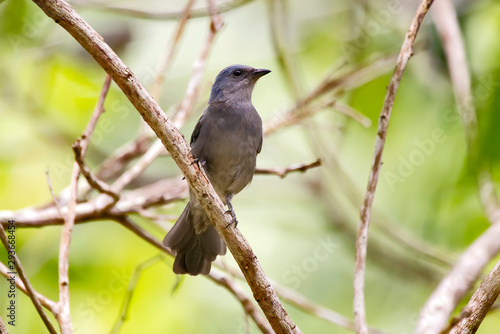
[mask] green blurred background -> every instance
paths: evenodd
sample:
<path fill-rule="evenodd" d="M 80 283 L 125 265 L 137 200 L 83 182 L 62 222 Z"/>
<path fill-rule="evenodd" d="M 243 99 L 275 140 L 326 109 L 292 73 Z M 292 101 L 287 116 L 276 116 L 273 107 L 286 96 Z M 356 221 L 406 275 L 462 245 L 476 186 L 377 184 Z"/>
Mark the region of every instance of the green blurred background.
<path fill-rule="evenodd" d="M 458 114 L 440 41 L 428 15 L 418 37 L 418 50 L 411 60 L 402 81 L 393 110 L 375 202 L 366 276 L 366 302 L 369 325 L 395 333 L 411 333 L 415 326 L 419 310 L 449 267 L 411 251 L 386 233 L 392 226 L 417 240 L 422 240 L 454 259 L 489 226 L 480 204 L 475 179 L 467 165 L 464 134 Z M 351 317 L 355 230 L 372 158 L 378 118 L 392 70 L 391 64 L 384 73 L 362 86 L 339 93 L 340 101 L 366 115 L 373 122 L 369 129 L 330 108 L 300 123 L 266 137 L 257 167 L 274 167 L 323 158 L 322 167 L 281 179 L 275 176 L 255 176 L 253 183 L 233 200 L 242 229 L 269 277 L 305 295 L 314 302 Z M 31 2 L 22 0 L 0 2 L 0 210 L 15 210 L 51 202 L 44 171 L 49 170 L 55 193 L 69 185 L 73 156 L 71 145 L 83 131 L 95 106 L 104 78 L 104 72 L 65 31 L 48 18 Z M 290 0 L 286 2 L 288 47 L 301 85 L 301 94 L 307 93 L 323 79 L 326 73 L 340 72 L 398 52 L 418 4 L 408 1 Z M 113 221 L 100 221 L 74 226 L 70 257 L 70 281 L 72 320 L 76 333 L 109 333 L 119 315 L 130 278 L 138 265 L 159 254 L 157 250 Z M 224 289 L 201 277 L 177 278 L 171 271 L 172 259 L 167 257 L 142 271 L 122 333 L 258 333 L 251 320 L 249 326 L 239 303 Z M 294 105 L 295 98 L 273 45 L 268 1 L 255 0 L 223 13 L 224 25 L 209 56 L 197 110 L 181 131 L 188 138 L 208 98 L 208 90 L 216 74 L 227 65 L 238 63 L 271 69 L 272 73 L 259 81 L 252 98 L 266 125 Z M 500 112 L 500 1 L 457 2 L 457 7 L 473 83 L 474 102 L 479 116 L 479 161 L 488 165 L 498 186 L 500 167 Z M 177 20 L 147 20 L 121 15 L 80 0 L 74 8 L 102 35 L 146 87 L 150 86 L 176 26 Z M 17 230 L 17 252 L 35 289 L 55 301 L 58 297 L 57 274 L 60 226 Z M 137 134 L 141 118 L 114 84 L 86 156 L 91 168 Z M 190 19 L 163 89 L 160 104 L 165 110 L 182 101 L 193 65 L 207 37 L 208 17 Z M 46 332 L 28 297 L 20 295 L 16 328 L 8 327 L 11 333 L 42 333 Z M 350 332 L 285 304 L 293 320 L 305 333 Z M 181 177 L 177 168 L 168 157 L 161 157 L 134 183 L 134 187 L 169 177 Z M 136 1 L 119 1 L 114 4 L 156 11 L 181 10 L 185 1 Z M 497 311 L 488 316 L 477 333 L 498 333 L 500 317 Z M 140 217 L 132 217 L 160 240 L 165 233 Z M 162 208 L 161 213 L 177 216 L 184 206 L 184 201 Z M 5 310 L 7 281 L 0 280 L 0 310 Z M 223 260 L 229 266 L 237 266 L 229 253 Z M 0 259 L 5 262 L 5 253 L 2 247 Z"/>

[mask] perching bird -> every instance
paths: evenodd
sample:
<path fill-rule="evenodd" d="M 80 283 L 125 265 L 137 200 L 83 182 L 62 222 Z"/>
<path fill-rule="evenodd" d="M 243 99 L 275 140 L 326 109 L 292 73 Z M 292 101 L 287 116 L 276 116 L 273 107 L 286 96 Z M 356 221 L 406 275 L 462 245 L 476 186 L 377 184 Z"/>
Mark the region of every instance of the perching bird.
<path fill-rule="evenodd" d="M 191 136 L 191 152 L 205 170 L 210 181 L 223 203 L 227 205 L 235 226 L 237 222 L 231 201 L 234 195 L 240 192 L 252 180 L 256 164 L 256 156 L 261 151 L 263 136 L 262 121 L 251 101 L 252 91 L 257 80 L 271 71 L 264 69 L 257 69 L 242 65 L 234 65 L 221 70 L 212 87 L 208 107 L 201 116 Z M 195 195 L 190 190 L 190 200 L 176 223 L 163 240 L 163 244 L 171 250 L 176 256 L 173 267 L 174 273 L 195 275 L 202 274 L 206 275 L 210 272 L 211 264 L 217 256 L 226 254 L 226 245 L 213 226 Z"/>

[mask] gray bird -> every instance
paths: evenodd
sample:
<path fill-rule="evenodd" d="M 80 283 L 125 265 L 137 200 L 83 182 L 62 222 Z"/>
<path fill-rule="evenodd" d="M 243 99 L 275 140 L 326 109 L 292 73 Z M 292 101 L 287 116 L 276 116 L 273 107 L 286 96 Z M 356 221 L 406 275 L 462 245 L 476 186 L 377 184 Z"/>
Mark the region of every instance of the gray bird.
<path fill-rule="evenodd" d="M 221 70 L 212 87 L 208 107 L 201 116 L 191 136 L 191 152 L 205 170 L 209 179 L 222 202 L 226 204 L 232 217 L 232 222 L 237 225 L 236 216 L 231 201 L 234 195 L 240 192 L 253 179 L 256 163 L 256 156 L 261 151 L 263 136 L 262 121 L 251 101 L 252 91 L 257 80 L 271 71 L 264 69 L 257 69 L 242 65 L 234 65 Z M 163 244 L 176 255 L 172 271 L 177 274 L 206 275 L 210 272 L 211 264 L 217 256 L 226 254 L 226 245 L 213 226 L 195 195 L 190 190 L 190 200 L 176 223 L 163 240 Z"/>

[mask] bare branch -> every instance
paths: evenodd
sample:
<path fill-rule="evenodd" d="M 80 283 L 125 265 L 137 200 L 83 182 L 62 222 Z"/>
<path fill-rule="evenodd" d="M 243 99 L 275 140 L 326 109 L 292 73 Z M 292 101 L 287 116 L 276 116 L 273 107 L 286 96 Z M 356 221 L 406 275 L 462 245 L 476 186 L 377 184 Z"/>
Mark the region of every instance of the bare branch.
<path fill-rule="evenodd" d="M 451 334 L 470 333 L 472 334 L 476 332 L 488 312 L 500 294 L 500 260 L 483 281 L 470 300 L 467 306 L 465 307 L 464 312 L 467 316 L 465 317 L 456 324 L 449 333 Z"/>
<path fill-rule="evenodd" d="M 115 204 L 119 199 L 119 194 L 113 191 L 110 186 L 101 180 L 96 177 L 91 171 L 89 167 L 85 164 L 84 159 L 82 155 L 82 148 L 81 139 L 79 139 L 72 145 L 75 156 L 75 160 L 78 164 L 80 169 L 81 174 L 83 175 L 91 187 L 102 193 L 106 194 L 113 198 Z"/>
<path fill-rule="evenodd" d="M 40 302 L 41 305 L 50 311 L 55 316 L 57 316 L 58 311 L 58 307 L 56 302 L 51 300 L 37 292 L 33 290 L 36 297 Z M 1 262 L 0 263 L 0 274 L 7 278 L 9 278 L 11 274 L 9 274 L 10 270 Z M 29 296 L 29 292 L 26 288 L 23 282 L 23 281 L 16 280 L 15 283 L 16 287 L 20 289 L 23 293 Z"/>
<path fill-rule="evenodd" d="M 423 0 L 420 5 L 407 33 L 397 60 L 396 66 L 388 88 L 379 120 L 374 156 L 368 182 L 367 189 L 360 215 L 360 220 L 356 244 L 356 251 L 354 281 L 354 315 L 357 334 L 364 334 L 368 333 L 368 329 L 366 321 L 364 290 L 364 280 L 366 260 L 366 252 L 368 240 L 368 230 L 372 206 L 381 166 L 384 146 L 391 113 L 398 87 L 407 64 L 413 52 L 412 47 L 422 22 L 428 10 L 433 2 L 433 0 Z"/>
<path fill-rule="evenodd" d="M 150 185 L 145 186 L 134 190 L 121 192 L 120 200 L 113 206 L 108 205 L 113 201 L 108 195 L 101 195 L 87 202 L 78 203 L 75 209 L 75 222 L 79 223 L 93 220 L 104 219 L 116 216 L 122 216 L 129 213 L 135 213 L 153 206 L 164 205 L 176 201 L 185 199 L 188 194 L 188 187 L 185 181 L 179 178 L 162 180 Z M 16 211 L 0 211 L 0 221 L 5 222 L 16 219 L 16 226 L 21 227 L 39 227 L 62 224 L 64 221 L 56 207 L 52 206 L 51 207 L 35 208 L 28 208 Z M 63 215 L 67 215 L 68 210 L 68 206 L 64 206 L 60 208 Z M 8 223 L 2 223 L 5 227 Z"/>
<path fill-rule="evenodd" d="M 47 315 L 43 309 L 39 299 L 36 293 L 32 287 L 25 273 L 21 263 L 15 251 L 15 247 L 11 244 L 10 244 L 7 236 L 3 226 L 0 223 L 0 238 L 7 252 L 9 262 L 13 262 L 16 269 L 17 273 L 12 271 L 12 269 L 6 272 L 8 279 L 14 279 L 16 283 L 15 275 L 19 275 L 20 278 L 26 288 L 26 293 L 29 297 L 33 303 L 38 313 L 45 325 L 48 331 L 53 334 L 57 334 L 57 332 L 50 321 Z M 2 266 L 2 273 L 7 267 L 3 268 L 3 263 Z"/>
<path fill-rule="evenodd" d="M 446 325 L 449 317 L 458 303 L 471 288 L 489 261 L 500 252 L 500 221 L 498 221 L 487 230 L 469 246 L 459 259 L 453 268 L 443 280 L 428 299 L 420 313 L 419 321 L 417 325 L 416 333 L 439 333 Z"/>
<path fill-rule="evenodd" d="M 311 163 L 307 164 L 302 163 L 293 165 L 287 167 L 275 168 L 258 168 L 255 170 L 255 174 L 273 175 L 277 175 L 281 178 L 286 177 L 288 173 L 295 172 L 304 172 L 312 168 L 318 167 L 322 165 L 321 159 L 317 159 L 317 160 Z"/>

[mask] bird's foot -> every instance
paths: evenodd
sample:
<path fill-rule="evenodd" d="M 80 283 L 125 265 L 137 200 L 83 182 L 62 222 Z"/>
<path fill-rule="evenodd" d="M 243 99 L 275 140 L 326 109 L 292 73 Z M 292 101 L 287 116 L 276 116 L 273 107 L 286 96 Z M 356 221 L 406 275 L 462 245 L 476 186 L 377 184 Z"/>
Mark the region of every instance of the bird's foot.
<path fill-rule="evenodd" d="M 232 220 L 232 221 L 225 226 L 226 229 L 234 223 L 234 227 L 237 227 L 238 223 L 238 221 L 236 217 L 236 215 L 233 209 L 231 208 L 224 213 L 228 214 L 231 214 Z"/>

